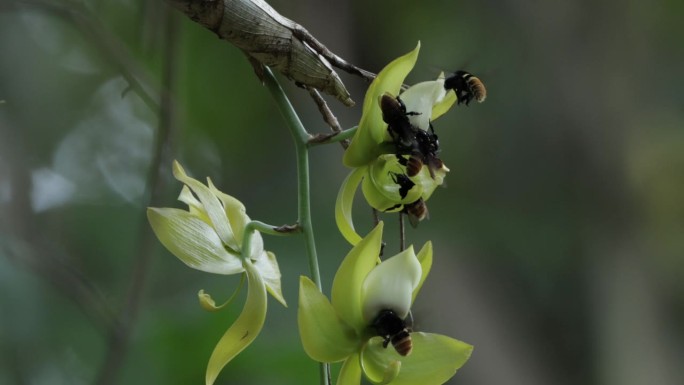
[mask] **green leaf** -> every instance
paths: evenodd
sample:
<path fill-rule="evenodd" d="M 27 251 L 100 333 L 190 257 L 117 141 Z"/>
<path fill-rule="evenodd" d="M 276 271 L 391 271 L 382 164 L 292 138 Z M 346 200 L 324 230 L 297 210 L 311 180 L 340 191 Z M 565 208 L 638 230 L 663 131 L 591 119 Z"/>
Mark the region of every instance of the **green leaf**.
<path fill-rule="evenodd" d="M 174 255 L 191 268 L 211 273 L 222 274 L 233 274 L 243 272 L 243 268 L 238 255 L 231 253 L 226 249 L 213 228 L 208 224 L 187 211 L 173 208 L 148 208 L 147 213 L 148 219 L 155 234 L 162 244 Z"/>
<path fill-rule="evenodd" d="M 366 168 L 362 167 L 352 171 L 343 182 L 337 195 L 335 210 L 335 217 L 337 226 L 341 233 L 348 242 L 355 246 L 362 238 L 357 234 L 354 228 L 352 214 L 352 210 L 354 198 L 357 188 L 363 177 Z"/>
<path fill-rule="evenodd" d="M 382 238 L 383 222 L 381 222 L 349 252 L 342 262 L 334 278 L 331 296 L 333 306 L 337 313 L 341 317 L 360 334 L 366 329 L 367 324 L 362 315 L 362 285 L 367 275 L 374 267 L 378 258 L 381 246 Z"/>
<path fill-rule="evenodd" d="M 393 95 L 398 95 L 402 84 L 407 75 L 413 68 L 417 59 L 420 48 L 420 41 L 414 50 L 396 59 L 387 65 L 378 75 L 370 85 L 365 95 L 361 119 L 357 130 L 348 149 L 344 152 L 343 163 L 349 167 L 359 167 L 367 164 L 380 155 L 378 146 L 386 137 L 387 125 L 382 119 L 382 114 L 378 101 L 385 92 L 389 92 Z"/>
<path fill-rule="evenodd" d="M 304 349 L 311 358 L 320 362 L 337 362 L 343 360 L 355 352 L 359 343 L 359 339 L 354 330 L 339 317 L 331 304 L 308 277 L 302 276 L 300 280 L 298 318 L 299 331 Z"/>
<path fill-rule="evenodd" d="M 354 354 L 345 360 L 339 373 L 336 385 L 360 385 L 361 381 L 361 376 L 362 372 L 358 353 L 354 353 Z"/>
<path fill-rule="evenodd" d="M 246 301 L 241 314 L 225 333 L 216 346 L 209 360 L 206 375 L 206 385 L 212 385 L 223 367 L 250 344 L 259 334 L 263 326 L 266 314 L 267 304 L 266 288 L 260 275 L 253 265 L 247 260 L 244 265 L 247 274 L 248 284 L 248 292 Z"/>
<path fill-rule="evenodd" d="M 420 263 L 422 272 L 419 284 L 414 290 L 412 296 L 412 303 L 414 302 L 416 297 L 429 273 L 432 265 L 433 257 L 433 250 L 431 241 L 427 241 L 416 257 Z"/>
<path fill-rule="evenodd" d="M 211 189 L 200 182 L 188 176 L 178 161 L 174 161 L 173 166 L 173 173 L 175 178 L 185 184 L 196 194 L 218 235 L 225 245 L 229 247 L 235 251 L 239 251 L 240 247 L 234 235 L 233 230 L 229 222 L 221 202 L 211 190 Z"/>
<path fill-rule="evenodd" d="M 361 356 L 362 364 L 366 373 L 376 377 L 381 373 L 385 372 L 394 361 L 401 360 L 401 369 L 396 377 L 390 384 L 395 385 L 440 385 L 448 381 L 469 358 L 472 352 L 473 346 L 446 336 L 428 333 L 414 332 L 411 336 L 413 344 L 412 352 L 408 356 L 402 357 L 391 347 L 383 348 L 381 338 L 377 337 L 370 339 Z"/>

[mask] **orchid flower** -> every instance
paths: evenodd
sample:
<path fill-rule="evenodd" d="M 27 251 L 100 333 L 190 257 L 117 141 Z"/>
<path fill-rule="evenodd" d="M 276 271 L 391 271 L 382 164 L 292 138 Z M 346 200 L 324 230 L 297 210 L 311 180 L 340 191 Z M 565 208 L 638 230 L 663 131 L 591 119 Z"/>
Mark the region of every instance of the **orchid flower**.
<path fill-rule="evenodd" d="M 418 83 L 399 94 L 405 78 L 415 65 L 420 47 L 420 42 L 413 51 L 392 61 L 381 71 L 369 87 L 364 100 L 362 115 L 358 128 L 348 148 L 344 154 L 343 161 L 346 166 L 354 168 L 341 186 L 336 203 L 336 218 L 337 224 L 344 237 L 352 244 L 358 243 L 361 238 L 354 229 L 351 210 L 355 193 L 360 183 L 365 198 L 372 207 L 383 212 L 405 211 L 406 206 L 420 202 L 427 201 L 437 187 L 443 184 L 448 169 L 440 160 L 437 167 L 422 167 L 416 175 L 407 175 L 407 155 L 399 154 L 388 130 L 388 124 L 384 121 L 380 101 L 383 96 L 398 97 L 405 107 L 408 120 L 413 128 L 427 132 L 431 130 L 431 122 L 445 113 L 457 100 L 455 91 L 445 89 L 443 73 L 435 80 Z M 435 142 L 437 137 L 432 133 Z"/>
<path fill-rule="evenodd" d="M 390 310 L 403 320 L 407 316 L 419 290 L 428 274 L 432 263 L 432 246 L 428 241 L 416 256 L 412 247 L 377 264 L 382 241 L 382 221 L 350 251 L 343 261 L 334 278 L 330 302 L 309 278 L 301 276 L 300 283 L 298 317 L 299 330 L 304 349 L 311 358 L 320 362 L 343 362 L 337 381 L 337 385 L 360 385 L 362 374 L 374 384 L 407 385 L 411 384 L 434 385 L 444 384 L 471 356 L 472 346 L 444 335 L 411 331 L 412 348 L 410 354 L 403 356 L 386 343 L 387 337 L 379 336 L 373 326 L 380 311 Z"/>
<path fill-rule="evenodd" d="M 225 275 L 240 274 L 247 278 L 247 298 L 241 314 L 220 339 L 209 360 L 206 376 L 206 384 L 211 385 L 225 365 L 229 362 L 255 339 L 263 327 L 267 306 L 267 292 L 286 306 L 281 289 L 279 268 L 274 254 L 264 250 L 262 235 L 247 226 L 251 221 L 242 202 L 218 190 L 208 178 L 206 185 L 188 176 L 176 160 L 173 165 L 173 176 L 184 184 L 178 199 L 188 205 L 188 210 L 172 208 L 148 208 L 147 215 L 152 228 L 158 239 L 168 250 L 189 267 L 206 272 Z M 198 296 L 202 307 L 211 310 L 218 310 L 210 296 L 201 291 Z"/>

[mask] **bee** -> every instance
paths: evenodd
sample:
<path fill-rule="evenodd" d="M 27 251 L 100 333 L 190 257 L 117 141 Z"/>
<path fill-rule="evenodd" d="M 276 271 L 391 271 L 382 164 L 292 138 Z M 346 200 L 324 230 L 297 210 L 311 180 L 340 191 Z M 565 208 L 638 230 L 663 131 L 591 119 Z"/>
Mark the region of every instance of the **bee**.
<path fill-rule="evenodd" d="M 402 212 L 407 214 L 410 223 L 412 227 L 416 228 L 420 222 L 425 219 L 429 218 L 429 213 L 426 205 L 422 197 L 416 201 L 412 203 L 404 205 Z"/>
<path fill-rule="evenodd" d="M 409 179 L 408 175 L 392 172 L 390 170 L 390 174 L 394 182 L 398 184 L 400 188 L 399 189 L 400 196 L 402 199 L 406 198 L 409 190 L 415 186 L 415 183 Z"/>
<path fill-rule="evenodd" d="M 386 349 L 390 341 L 397 352 L 402 356 L 406 356 L 410 354 L 412 350 L 412 342 L 410 334 L 410 330 L 405 321 L 401 318 L 392 310 L 388 309 L 385 309 L 380 311 L 378 315 L 373 322 L 371 326 L 379 336 L 384 337 L 383 346 Z"/>
<path fill-rule="evenodd" d="M 445 79 L 444 88 L 448 90 L 453 89 L 458 97 L 458 104 L 465 103 L 467 106 L 474 98 L 478 103 L 482 103 L 486 98 L 486 89 L 482 81 L 473 75 L 465 71 L 461 70 L 457 71 L 451 76 Z"/>
<path fill-rule="evenodd" d="M 434 171 L 442 167 L 443 163 L 437 156 L 440 150 L 438 138 L 431 123 L 428 131 L 416 127 L 411 124 L 408 117 L 421 114 L 417 112 L 407 112 L 406 107 L 400 97 L 393 97 L 390 93 L 386 93 L 381 97 L 380 104 L 383 115 L 383 121 L 388 124 L 388 131 L 394 144 L 397 157 L 400 163 L 407 167 L 407 173 L 410 178 L 418 174 L 424 164 L 428 165 L 431 177 L 434 179 Z M 409 155 L 408 160 L 401 155 Z"/>
<path fill-rule="evenodd" d="M 435 176 L 434 171 L 443 167 L 443 162 L 437 156 L 440 151 L 438 138 L 430 124 L 430 132 L 418 129 L 415 135 L 415 142 L 413 147 L 408 153 L 403 155 L 410 155 L 408 159 L 403 157 L 399 150 L 397 156 L 400 164 L 406 166 L 407 174 L 410 177 L 416 176 L 421 170 L 423 165 L 427 165 L 429 169 L 431 177 L 434 179 Z"/>
<path fill-rule="evenodd" d="M 405 104 L 399 97 L 395 97 L 386 92 L 381 98 L 380 105 L 384 122 L 388 124 L 388 131 L 397 148 L 405 151 L 409 150 L 414 146 L 416 129 L 410 122 L 408 117 L 421 114 L 416 112 L 407 112 Z"/>

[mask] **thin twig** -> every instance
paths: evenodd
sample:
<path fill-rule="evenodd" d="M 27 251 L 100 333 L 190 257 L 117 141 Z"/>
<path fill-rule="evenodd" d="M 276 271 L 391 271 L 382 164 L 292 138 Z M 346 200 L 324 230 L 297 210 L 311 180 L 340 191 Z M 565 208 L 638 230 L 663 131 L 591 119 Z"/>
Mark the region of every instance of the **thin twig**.
<path fill-rule="evenodd" d="M 172 138 L 175 132 L 176 110 L 173 94 L 177 86 L 178 50 L 179 25 L 177 14 L 168 7 L 164 7 L 164 37 L 163 60 L 164 66 L 162 76 L 163 90 L 159 112 L 160 116 L 154 156 L 150 166 L 146 187 L 147 206 L 156 205 L 163 190 L 163 165 L 170 163 L 172 143 Z M 118 327 L 112 329 L 110 336 L 108 349 L 103 365 L 98 373 L 96 384 L 105 385 L 117 383 L 117 375 L 123 363 L 140 306 L 141 297 L 148 274 L 150 258 L 158 244 L 148 225 L 147 219 L 143 215 L 135 262 L 131 273 L 132 277 L 125 304 L 120 313 Z"/>
<path fill-rule="evenodd" d="M 399 234 L 400 252 L 404 250 L 405 250 L 405 229 L 404 214 L 401 212 L 399 212 Z"/>
<path fill-rule="evenodd" d="M 308 145 L 316 145 L 347 141 L 354 136 L 359 126 L 355 126 L 355 127 L 337 132 L 326 134 L 314 134 L 309 141 Z"/>
<path fill-rule="evenodd" d="M 293 34 L 310 45 L 330 62 L 334 66 L 343 70 L 351 74 L 359 76 L 368 82 L 371 82 L 378 75 L 360 68 L 346 61 L 329 50 L 326 46 L 321 43 L 303 27 L 297 24 L 293 30 Z"/>
<path fill-rule="evenodd" d="M 322 115 L 324 120 L 329 126 L 333 132 L 333 135 L 340 133 L 342 130 L 336 117 L 333 113 L 328 106 L 326 102 L 320 94 L 315 88 L 310 87 L 306 87 L 314 101 L 317 104 L 319 111 Z M 347 149 L 349 145 L 350 141 L 347 139 L 339 141 L 343 149 Z M 318 135 L 315 135 L 313 141 L 317 141 Z"/>

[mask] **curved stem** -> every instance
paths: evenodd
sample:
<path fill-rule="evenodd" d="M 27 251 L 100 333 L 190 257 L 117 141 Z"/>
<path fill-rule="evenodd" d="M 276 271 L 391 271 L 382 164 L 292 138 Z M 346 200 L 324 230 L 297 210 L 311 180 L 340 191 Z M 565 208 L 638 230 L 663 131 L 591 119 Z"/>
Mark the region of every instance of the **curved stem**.
<path fill-rule="evenodd" d="M 260 221 L 253 220 L 247 224 L 247 230 L 256 230 L 264 234 L 279 236 L 289 235 L 295 233 L 301 232 L 301 228 L 299 224 L 291 225 L 286 225 L 276 226 L 270 225 Z"/>
<path fill-rule="evenodd" d="M 309 145 L 311 146 L 323 144 L 327 144 L 331 143 L 338 142 L 352 138 L 356 132 L 359 126 L 355 126 L 355 127 L 337 132 L 329 134 L 319 134 L 312 137 L 309 141 Z"/>
<path fill-rule="evenodd" d="M 295 142 L 297 161 L 298 187 L 298 220 L 299 226 L 304 234 L 311 278 L 321 292 L 322 287 L 311 217 L 310 200 L 310 183 L 308 149 L 308 143 L 311 137 L 304 127 L 290 102 L 271 71 L 268 67 L 264 67 L 263 80 L 269 90 L 286 122 Z M 320 363 L 320 370 L 321 385 L 329 385 L 330 369 L 328 364 Z"/>

